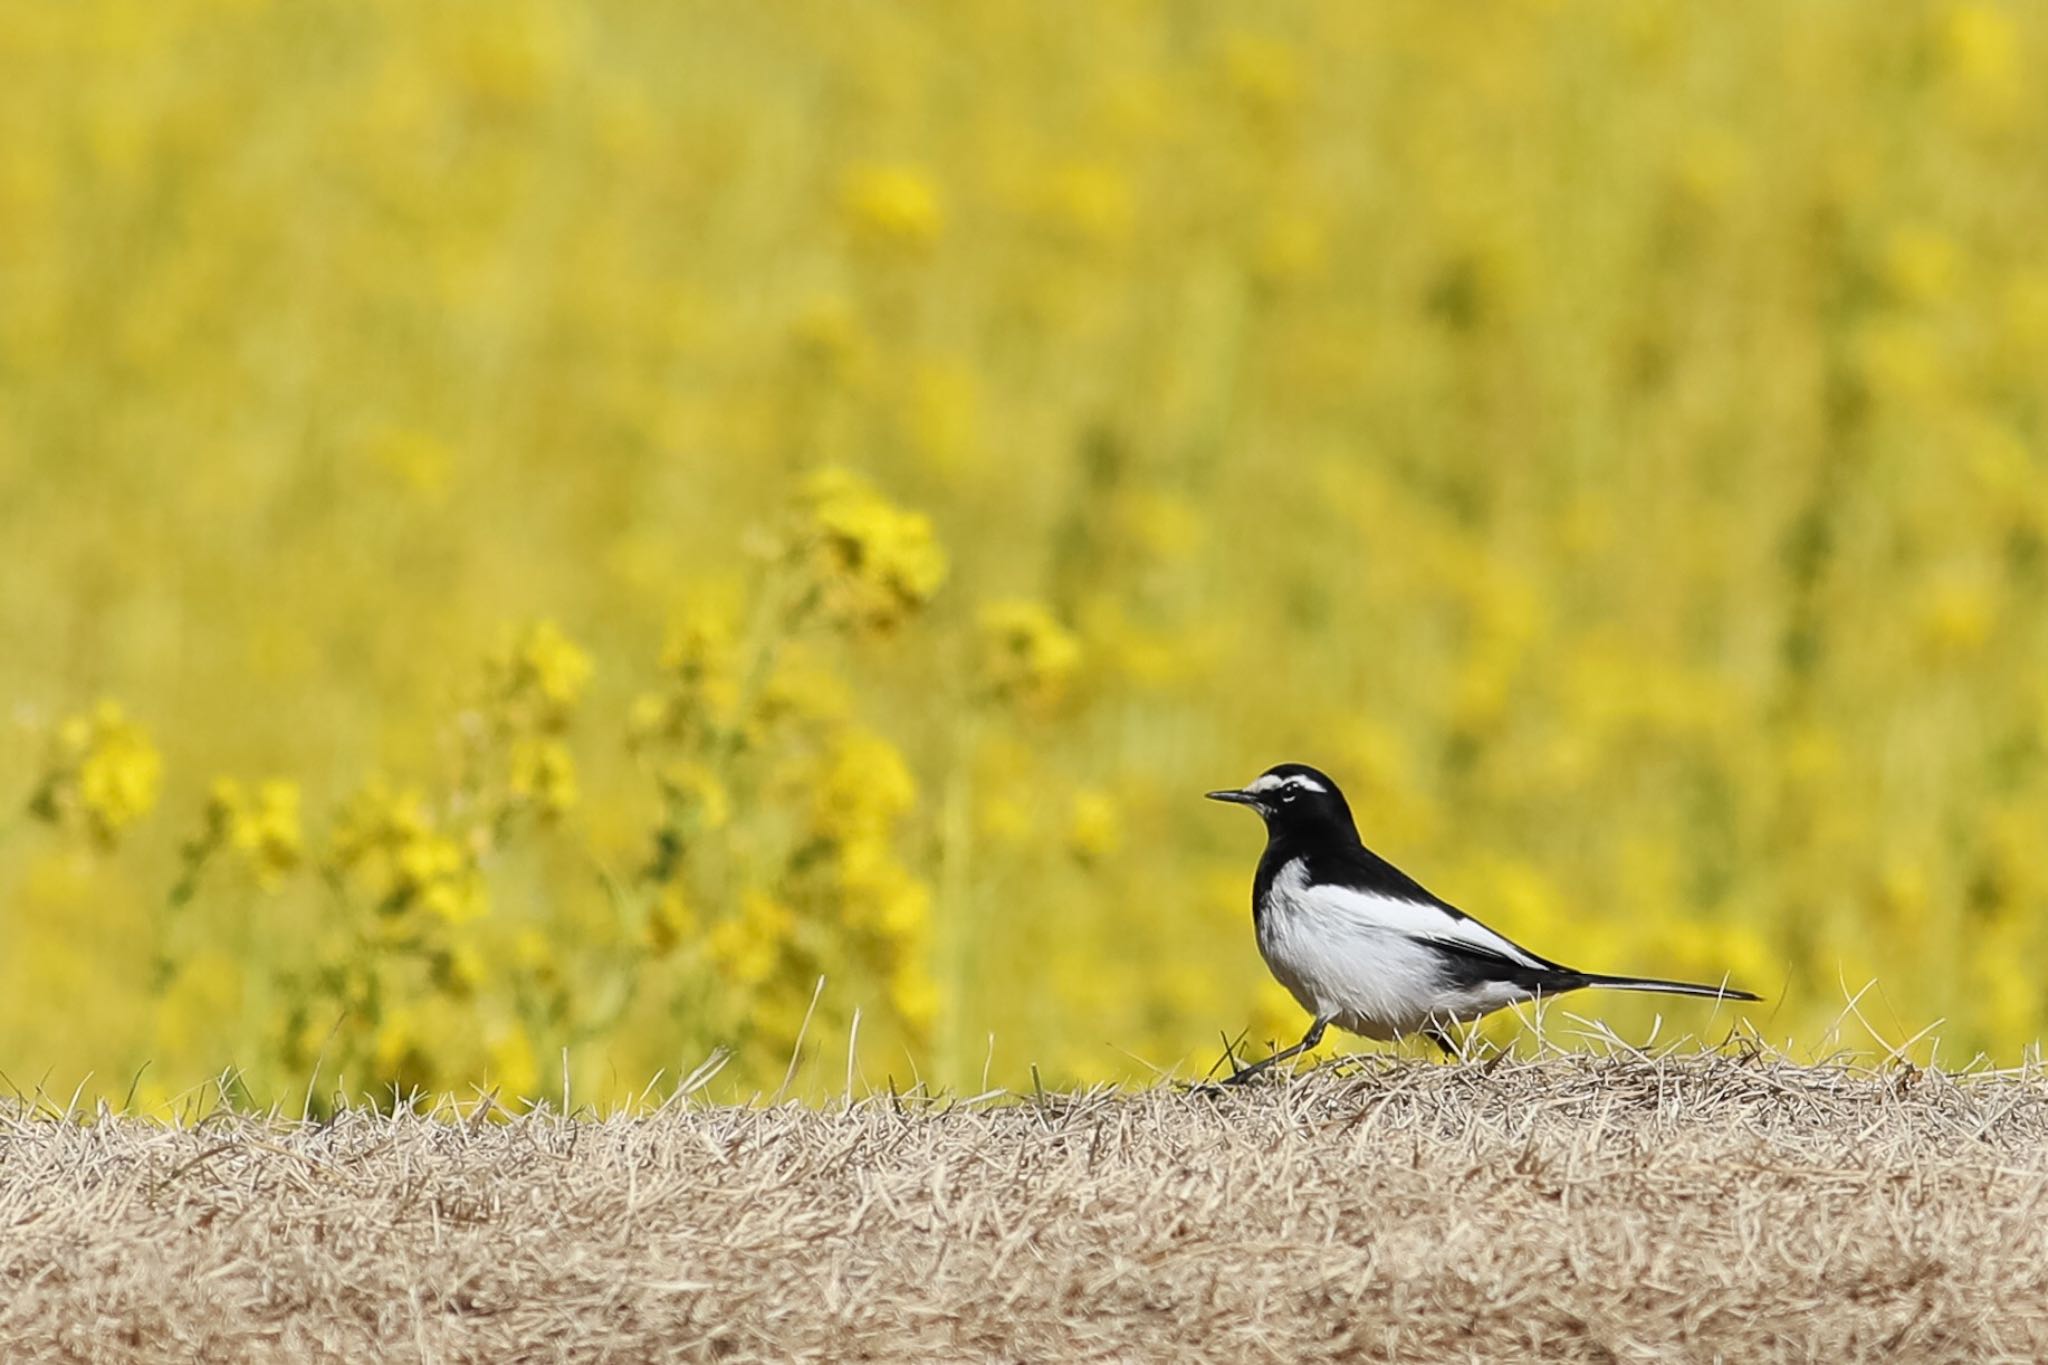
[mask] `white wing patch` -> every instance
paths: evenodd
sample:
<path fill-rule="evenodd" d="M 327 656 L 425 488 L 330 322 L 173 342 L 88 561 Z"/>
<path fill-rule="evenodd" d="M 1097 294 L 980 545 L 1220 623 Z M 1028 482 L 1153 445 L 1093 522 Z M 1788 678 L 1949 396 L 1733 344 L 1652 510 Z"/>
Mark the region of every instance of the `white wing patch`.
<path fill-rule="evenodd" d="M 1516 944 L 1472 918 L 1450 914 L 1440 907 L 1423 902 L 1328 885 L 1308 887 L 1301 859 L 1283 869 L 1283 878 L 1292 873 L 1296 881 L 1291 891 L 1312 914 L 1352 930 L 1399 934 L 1407 938 L 1465 944 L 1524 966 L 1539 967 L 1544 964 Z"/>
<path fill-rule="evenodd" d="M 1427 903 L 1328 885 L 1310 885 L 1304 860 L 1296 859 L 1284 866 L 1272 884 L 1260 916 L 1259 947 L 1270 968 L 1304 1008 L 1351 1031 L 1378 1038 L 1394 1037 L 1452 1019 L 1472 1017 L 1528 997 L 1530 992 L 1507 981 L 1455 988 L 1445 980 L 1440 952 L 1431 942 L 1464 944 L 1527 967 L 1544 965 L 1510 940 L 1478 923 Z"/>

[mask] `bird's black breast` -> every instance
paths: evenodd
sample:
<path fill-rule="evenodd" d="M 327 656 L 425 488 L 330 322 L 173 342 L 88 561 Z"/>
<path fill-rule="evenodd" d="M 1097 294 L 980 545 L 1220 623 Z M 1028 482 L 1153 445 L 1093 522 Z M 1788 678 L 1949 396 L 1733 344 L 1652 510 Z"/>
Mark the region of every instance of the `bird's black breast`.
<path fill-rule="evenodd" d="M 1275 856 L 1278 846 L 1277 841 L 1269 841 L 1256 869 L 1252 898 L 1253 915 L 1255 924 L 1261 921 L 1270 897 L 1273 884 L 1282 869 L 1291 859 L 1288 855 Z"/>

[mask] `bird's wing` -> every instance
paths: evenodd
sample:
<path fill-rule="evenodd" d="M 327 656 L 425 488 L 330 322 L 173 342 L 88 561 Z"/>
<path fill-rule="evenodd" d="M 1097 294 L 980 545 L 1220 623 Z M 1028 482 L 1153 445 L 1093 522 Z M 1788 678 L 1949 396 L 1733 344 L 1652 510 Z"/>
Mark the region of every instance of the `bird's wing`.
<path fill-rule="evenodd" d="M 1515 969 L 1548 971 L 1557 970 L 1556 964 L 1536 956 L 1478 921 L 1435 900 L 1419 900 L 1331 883 L 1306 888 L 1306 898 L 1346 929 L 1396 935 L 1440 949 L 1498 961 Z"/>
<path fill-rule="evenodd" d="M 1523 951 L 1512 957 L 1474 943 L 1437 938 L 1415 940 L 1432 953 L 1444 981 L 1461 987 L 1512 986 L 1531 992 L 1560 992 L 1586 984 L 1582 975 Z"/>

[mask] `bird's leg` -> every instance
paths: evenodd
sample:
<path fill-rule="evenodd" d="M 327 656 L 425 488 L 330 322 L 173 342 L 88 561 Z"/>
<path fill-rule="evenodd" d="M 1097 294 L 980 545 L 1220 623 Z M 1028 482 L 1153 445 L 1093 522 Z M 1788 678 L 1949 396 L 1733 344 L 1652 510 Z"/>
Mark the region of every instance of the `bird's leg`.
<path fill-rule="evenodd" d="M 1238 1068 L 1237 1048 L 1241 1047 L 1249 1028 L 1241 1031 L 1235 1040 L 1226 1034 L 1220 1035 L 1224 1046 L 1224 1052 L 1211 1067 L 1202 1084 L 1207 1085 L 1218 1068 L 1227 1061 L 1234 1073 Z"/>
<path fill-rule="evenodd" d="M 1423 1037 L 1436 1046 L 1444 1057 L 1453 1059 L 1461 1056 L 1459 1045 L 1456 1039 L 1443 1026 L 1431 1026 L 1423 1030 Z"/>
<path fill-rule="evenodd" d="M 1326 1019 L 1318 1017 L 1312 1023 L 1304 1037 L 1294 1045 L 1233 1073 L 1221 1083 L 1227 1085 L 1242 1084 L 1275 1065 L 1288 1060 L 1317 1046 L 1321 1040 L 1328 1023 Z"/>

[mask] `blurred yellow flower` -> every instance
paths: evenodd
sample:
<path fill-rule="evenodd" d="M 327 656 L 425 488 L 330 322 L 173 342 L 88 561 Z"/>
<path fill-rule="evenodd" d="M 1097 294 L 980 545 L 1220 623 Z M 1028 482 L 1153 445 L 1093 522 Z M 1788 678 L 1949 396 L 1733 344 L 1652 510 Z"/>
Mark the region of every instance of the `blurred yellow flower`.
<path fill-rule="evenodd" d="M 1906 302 L 1923 305 L 1937 303 L 1947 298 L 1954 290 L 1958 267 L 1958 254 L 1955 243 L 1942 233 L 1924 226 L 1897 228 L 1887 243 L 1883 260 L 1884 276 L 1896 294 Z"/>
<path fill-rule="evenodd" d="M 1959 70 L 1978 78 L 2002 77 L 2013 70 L 2016 51 L 2016 36 L 2011 18 L 1997 5 L 1976 0 L 1949 6 L 1942 29 L 1948 57 Z"/>
<path fill-rule="evenodd" d="M 1135 221 L 1135 204 L 1129 180 L 1113 166 L 1095 162 L 1071 162 L 1055 168 L 1046 176 L 1041 189 L 1041 211 L 1047 224 L 1062 238 L 1077 245 L 1112 247 L 1120 245 L 1130 237 Z"/>
<path fill-rule="evenodd" d="M 299 866 L 305 853 L 299 784 L 285 779 L 267 780 L 250 789 L 230 777 L 216 781 L 210 794 L 207 815 L 208 826 L 218 830 L 226 845 L 242 856 L 263 886 L 274 887 Z"/>
<path fill-rule="evenodd" d="M 1985 925 L 1974 930 L 1970 939 L 1969 987 L 1976 1024 L 1985 1035 L 1996 1039 L 2035 1038 L 2041 1028 L 2043 997 L 2034 965 L 2037 959 L 2028 931 L 2014 925 Z"/>
<path fill-rule="evenodd" d="M 1980 117 L 2001 121 L 2015 111 L 2024 86 L 2021 73 L 2020 48 L 2011 15 L 1999 6 L 1975 1 L 1950 6 L 1940 29 L 1940 47 L 1945 67 L 1972 102 L 1968 107 Z"/>
<path fill-rule="evenodd" d="M 162 780 L 161 756 L 147 734 L 130 720 L 118 702 L 102 701 L 89 712 L 68 717 L 59 725 L 29 809 L 32 814 L 53 824 L 78 823 L 101 844 L 111 846 L 128 827 L 153 810 Z"/>
<path fill-rule="evenodd" d="M 729 731 L 740 722 L 741 689 L 737 642 L 731 618 L 722 607 L 701 602 L 674 625 L 663 653 L 661 688 L 635 698 L 628 717 L 629 740 L 637 749 L 702 744 L 713 734 Z"/>
<path fill-rule="evenodd" d="M 487 1080 L 499 1090 L 503 1099 L 523 1099 L 537 1097 L 540 1085 L 539 1065 L 532 1042 L 525 1029 L 515 1023 L 503 1022 L 493 1026 L 487 1035 L 486 1048 Z"/>
<path fill-rule="evenodd" d="M 1986 642 L 1997 621 L 1996 601 L 1985 585 L 1966 575 L 1937 581 L 1925 591 L 1919 605 L 1918 622 L 1926 648 L 1938 659 L 1951 660 L 1974 653 Z"/>
<path fill-rule="evenodd" d="M 512 712 L 511 724 L 526 722 L 545 730 L 561 729 L 577 703 L 593 670 L 589 655 L 566 636 L 554 622 L 544 620 L 525 627 L 489 661 L 492 705 Z"/>
<path fill-rule="evenodd" d="M 259 964 L 238 962 L 234 956 L 216 949 L 201 949 L 183 964 L 159 1002 L 158 1027 L 162 1046 L 182 1047 L 206 1040 L 215 1021 L 240 1010 L 247 978 Z"/>
<path fill-rule="evenodd" d="M 698 918 L 679 887 L 671 884 L 663 888 L 649 906 L 642 936 L 644 945 L 650 953 L 657 958 L 666 956 L 697 932 Z"/>
<path fill-rule="evenodd" d="M 516 741 L 511 751 L 510 791 L 515 799 L 530 804 L 546 819 L 558 818 L 575 805 L 579 794 L 574 761 L 567 747 L 559 739 L 525 736 Z"/>
<path fill-rule="evenodd" d="M 730 795 L 723 781 L 704 763 L 691 760 L 677 760 L 664 764 L 659 770 L 658 779 L 664 792 L 678 808 L 688 812 L 698 828 L 712 830 L 722 829 L 732 816 Z"/>
<path fill-rule="evenodd" d="M 1030 807 L 1011 793 L 998 790 L 982 792 L 975 811 L 977 837 L 993 847 L 1014 849 L 1025 845 L 1033 834 L 1034 823 Z"/>
<path fill-rule="evenodd" d="M 446 443 L 429 434 L 414 430 L 391 430 L 383 434 L 371 448 L 371 456 L 377 464 L 412 491 L 435 501 L 447 490 L 454 462 L 452 453 Z"/>
<path fill-rule="evenodd" d="M 352 876 L 369 890 L 380 913 L 396 918 L 416 909 L 452 925 L 486 914 L 488 899 L 483 879 L 469 845 L 436 828 L 420 792 L 408 789 L 394 790 L 375 780 L 353 796 L 338 821 L 332 838 L 331 860 L 336 871 Z"/>
<path fill-rule="evenodd" d="M 856 311 L 847 299 L 834 295 L 813 300 L 799 312 L 790 327 L 790 339 L 798 354 L 829 376 L 842 380 L 850 379 L 861 373 L 867 360 L 870 341 Z"/>
<path fill-rule="evenodd" d="M 783 646 L 772 672 L 762 687 L 757 711 L 764 724 L 786 721 L 814 722 L 845 717 L 855 708 L 846 677 L 831 663 L 805 647 L 801 641 L 790 641 Z"/>
<path fill-rule="evenodd" d="M 521 109 L 541 102 L 571 51 L 570 31 L 559 11 L 531 6 L 503 11 L 499 22 L 487 25 L 455 24 L 442 33 L 443 70 L 455 79 L 465 91 L 487 106 L 507 110 Z"/>
<path fill-rule="evenodd" d="M 1885 863 L 1879 876 L 1879 888 L 1888 913 L 1898 925 L 1916 930 L 1924 927 L 1931 899 L 1928 875 L 1923 864 L 1894 853 Z"/>
<path fill-rule="evenodd" d="M 551 975 L 555 969 L 558 955 L 554 946 L 543 932 L 532 928 L 523 928 L 514 935 L 512 941 L 512 954 L 514 963 L 521 971 L 538 975 Z"/>
<path fill-rule="evenodd" d="M 889 982 L 890 1003 L 907 1027 L 920 1035 L 931 1027 L 937 1016 L 940 998 L 937 985 L 925 971 L 907 964 L 890 975 Z"/>
<path fill-rule="evenodd" d="M 858 168 L 847 179 L 842 202 L 848 220 L 858 240 L 873 246 L 908 251 L 922 251 L 936 243 L 945 228 L 945 213 L 939 190 L 928 174 L 915 167 L 904 165 L 872 165 Z"/>
<path fill-rule="evenodd" d="M 1322 275 L 1327 263 L 1327 233 L 1322 222 L 1311 215 L 1298 212 L 1270 216 L 1261 229 L 1253 247 L 1251 270 L 1260 283 L 1270 288 L 1300 284 Z"/>
<path fill-rule="evenodd" d="M 1496 925 L 1520 942 L 1554 941 L 1563 924 L 1565 905 L 1553 882 L 1537 867 L 1518 859 L 1492 857 L 1485 859 L 1477 877 L 1478 889 L 1471 899 L 1492 909 Z"/>
<path fill-rule="evenodd" d="M 852 728 L 834 737 L 823 771 L 810 778 L 812 826 L 824 836 L 841 843 L 886 839 L 895 821 L 916 805 L 917 786 L 899 750 L 877 734 Z"/>
<path fill-rule="evenodd" d="M 979 397 L 976 376 L 958 363 L 926 362 L 911 371 L 904 426 L 915 451 L 935 470 L 956 471 L 973 457 L 978 437 Z"/>
<path fill-rule="evenodd" d="M 892 957 L 923 942 L 931 920 L 931 895 L 929 889 L 899 862 L 887 841 L 875 838 L 837 844 L 836 878 L 826 893 L 843 922 L 870 935 L 884 957 Z"/>
<path fill-rule="evenodd" d="M 1840 779 L 1844 756 L 1839 739 L 1834 733 L 1819 723 L 1809 722 L 1792 727 L 1783 738 L 1778 750 L 1779 767 L 1789 782 L 1817 789 Z"/>
<path fill-rule="evenodd" d="M 810 476 L 804 488 L 817 587 L 828 615 L 835 620 L 880 631 L 891 629 L 929 602 L 947 576 L 947 562 L 927 517 L 890 504 L 858 477 L 842 469 L 827 469 Z"/>
<path fill-rule="evenodd" d="M 1122 825 L 1118 804 L 1108 793 L 1097 790 L 1086 790 L 1076 794 L 1073 800 L 1068 829 L 1068 846 L 1075 857 L 1085 863 L 1096 863 L 1116 852 L 1122 838 Z"/>
<path fill-rule="evenodd" d="M 1300 69 L 1294 51 L 1274 39 L 1238 32 L 1227 37 L 1221 51 L 1222 72 L 1228 89 L 1254 114 L 1271 115 L 1287 108 L 1299 99 L 1301 91 Z"/>
<path fill-rule="evenodd" d="M 1185 497 L 1161 489 L 1132 493 L 1120 501 L 1117 512 L 1120 529 L 1149 554 L 1163 560 L 1186 559 L 1199 548 L 1204 528 L 1202 515 Z"/>
<path fill-rule="evenodd" d="M 423 1067 L 421 1027 L 417 1011 L 407 1005 L 399 1005 L 387 1011 L 377 1026 L 371 1053 L 379 1076 L 392 1077 L 416 1075 Z"/>
<path fill-rule="evenodd" d="M 985 688 L 997 697 L 1043 706 L 1063 697 L 1081 665 L 1083 654 L 1080 638 L 1060 622 L 1044 603 L 1014 598 L 988 603 L 978 613 L 981 647 L 981 674 Z"/>
<path fill-rule="evenodd" d="M 454 998 L 465 999 L 471 998 L 485 982 L 486 970 L 482 958 L 474 945 L 467 943 L 453 943 L 444 946 L 433 955 L 431 962 L 431 979 L 437 989 Z"/>
<path fill-rule="evenodd" d="M 1946 359 L 1939 341 L 1925 325 L 1901 317 L 1863 325 L 1852 339 L 1856 362 L 1870 388 L 1880 397 L 1908 405 L 1930 401 L 1941 393 L 1946 383 Z"/>
<path fill-rule="evenodd" d="M 770 896 L 757 891 L 749 891 L 743 896 L 738 913 L 727 915 L 711 927 L 707 945 L 712 960 L 730 985 L 745 987 L 759 986 L 774 972 L 795 922 L 788 908 Z"/>
<path fill-rule="evenodd" d="M 1741 186 L 1750 164 L 1748 149 L 1738 137 L 1724 128 L 1708 127 L 1697 131 L 1681 142 L 1676 174 L 1678 185 L 1693 202 L 1704 207 L 1717 207 L 1727 202 Z"/>

